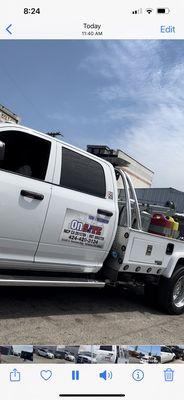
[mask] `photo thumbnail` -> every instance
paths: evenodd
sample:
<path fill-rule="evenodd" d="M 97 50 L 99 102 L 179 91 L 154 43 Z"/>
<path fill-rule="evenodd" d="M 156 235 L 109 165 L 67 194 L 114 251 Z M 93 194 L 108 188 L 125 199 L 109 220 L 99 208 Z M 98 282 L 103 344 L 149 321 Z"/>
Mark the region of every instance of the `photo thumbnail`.
<path fill-rule="evenodd" d="M 0 363 L 3 364 L 7 364 L 32 363 L 33 361 L 33 346 L 31 345 L 3 345 L 5 346 L 0 346 Z"/>
<path fill-rule="evenodd" d="M 160 346 L 128 346 L 129 359 L 129 363 L 132 364 L 157 364 L 162 362 L 161 359 L 161 350 Z"/>

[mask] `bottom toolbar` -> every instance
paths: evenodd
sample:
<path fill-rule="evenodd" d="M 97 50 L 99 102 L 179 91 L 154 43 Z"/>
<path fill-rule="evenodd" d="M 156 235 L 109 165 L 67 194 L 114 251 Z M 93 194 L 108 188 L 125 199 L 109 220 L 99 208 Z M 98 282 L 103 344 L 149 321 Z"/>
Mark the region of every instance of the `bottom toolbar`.
<path fill-rule="evenodd" d="M 176 391 L 182 391 L 184 369 L 183 365 L 141 365 L 93 365 L 81 365 L 76 367 L 67 365 L 56 365 L 55 364 L 28 364 L 24 365 L 16 364 L 5 364 L 0 366 L 0 374 L 1 396 L 7 400 L 13 399 L 18 400 L 34 400 L 39 398 L 39 400 L 55 400 L 61 398 L 76 399 L 99 398 L 119 398 L 124 397 L 130 400 L 140 399 L 147 400 L 149 394 L 149 400 L 164 398 L 168 400 L 175 398 Z"/>

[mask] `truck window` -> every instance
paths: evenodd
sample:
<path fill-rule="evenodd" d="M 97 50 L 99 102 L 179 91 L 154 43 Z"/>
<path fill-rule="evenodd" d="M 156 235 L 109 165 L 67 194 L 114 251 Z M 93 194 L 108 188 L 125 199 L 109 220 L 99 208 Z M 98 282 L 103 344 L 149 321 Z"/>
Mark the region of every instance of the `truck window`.
<path fill-rule="evenodd" d="M 0 169 L 7 171 L 13 172 L 25 176 L 41 180 L 45 179 L 48 163 L 50 152 L 51 145 L 50 141 L 45 140 L 36 136 L 19 131 L 5 131 L 0 133 L 0 141 L 5 142 L 5 152 L 4 159 L 0 161 Z"/>
<path fill-rule="evenodd" d="M 103 168 L 101 164 L 89 158 L 69 149 L 62 147 L 62 165 L 60 183 L 61 186 L 74 190 L 88 194 L 100 197 L 105 198 L 106 194 L 106 188 L 105 177 Z"/>
<path fill-rule="evenodd" d="M 112 346 L 106 346 L 102 345 L 101 347 L 100 345 L 100 350 L 108 351 L 112 351 L 112 349 L 113 351 Z"/>
<path fill-rule="evenodd" d="M 172 353 L 172 350 L 170 348 L 163 346 L 161 348 L 161 352 L 167 352 Z"/>

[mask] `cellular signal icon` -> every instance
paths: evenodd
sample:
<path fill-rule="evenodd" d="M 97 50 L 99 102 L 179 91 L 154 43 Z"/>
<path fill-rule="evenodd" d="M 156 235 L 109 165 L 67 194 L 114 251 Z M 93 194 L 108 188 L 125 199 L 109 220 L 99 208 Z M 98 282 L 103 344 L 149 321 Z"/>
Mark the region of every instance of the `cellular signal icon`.
<path fill-rule="evenodd" d="M 142 8 L 135 10 L 132 11 L 132 14 L 142 14 Z"/>

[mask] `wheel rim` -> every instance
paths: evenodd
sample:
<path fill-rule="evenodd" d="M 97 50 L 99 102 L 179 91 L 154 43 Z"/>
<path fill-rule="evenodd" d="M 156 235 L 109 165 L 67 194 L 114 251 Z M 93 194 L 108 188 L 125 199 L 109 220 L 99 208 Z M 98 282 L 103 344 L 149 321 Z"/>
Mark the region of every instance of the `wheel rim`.
<path fill-rule="evenodd" d="M 183 276 L 179 278 L 174 287 L 173 292 L 173 301 L 175 306 L 179 308 L 180 308 L 184 306 L 184 276 Z"/>

